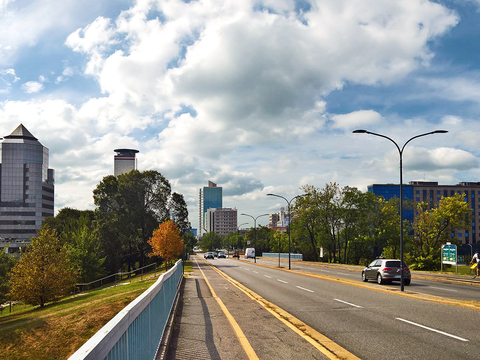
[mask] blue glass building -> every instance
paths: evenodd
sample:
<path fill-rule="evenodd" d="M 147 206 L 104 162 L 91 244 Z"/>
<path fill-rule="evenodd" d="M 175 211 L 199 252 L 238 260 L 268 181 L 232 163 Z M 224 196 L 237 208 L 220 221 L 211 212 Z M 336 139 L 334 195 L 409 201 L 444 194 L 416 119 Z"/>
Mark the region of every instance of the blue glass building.
<path fill-rule="evenodd" d="M 222 196 L 222 187 L 219 187 L 214 183 L 210 181 L 208 183 L 208 187 L 203 187 L 203 191 L 200 189 L 200 207 L 201 205 L 200 213 L 201 215 L 199 221 L 199 231 L 201 236 L 202 230 L 205 230 L 206 218 L 208 209 L 215 209 L 223 207 Z"/>
<path fill-rule="evenodd" d="M 367 186 L 368 192 L 372 193 L 378 196 L 381 196 L 387 201 L 395 197 L 400 199 L 400 186 L 395 184 L 375 184 Z M 414 195 L 414 185 L 406 185 L 404 184 L 402 188 L 404 202 L 403 215 L 403 219 L 409 221 L 413 223 L 414 217 L 414 211 L 412 207 L 405 206 L 405 202 L 408 201 L 413 205 Z"/>

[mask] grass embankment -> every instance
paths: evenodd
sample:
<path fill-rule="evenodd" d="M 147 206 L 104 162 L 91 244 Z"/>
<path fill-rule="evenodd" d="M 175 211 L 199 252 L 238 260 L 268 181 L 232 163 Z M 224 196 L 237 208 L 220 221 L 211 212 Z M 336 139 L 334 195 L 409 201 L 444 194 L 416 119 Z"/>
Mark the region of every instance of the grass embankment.
<path fill-rule="evenodd" d="M 66 298 L 55 304 L 49 304 L 44 308 L 16 305 L 12 314 L 7 307 L 0 317 L 0 359 L 5 360 L 29 359 L 42 360 L 67 359 L 103 326 L 127 305 L 147 289 L 157 279 L 153 277 L 146 279 L 144 274 L 143 279 L 133 277 L 131 282 L 125 281 L 120 285 L 90 292 Z"/>

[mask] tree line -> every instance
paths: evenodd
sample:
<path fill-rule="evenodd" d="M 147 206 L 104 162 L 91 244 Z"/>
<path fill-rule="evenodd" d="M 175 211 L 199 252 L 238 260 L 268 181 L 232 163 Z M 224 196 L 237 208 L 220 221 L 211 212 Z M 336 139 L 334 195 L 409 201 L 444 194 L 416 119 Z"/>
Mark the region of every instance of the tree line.
<path fill-rule="evenodd" d="M 80 210 L 68 208 L 61 209 L 56 216 L 45 219 L 37 237 L 31 239 L 31 243 L 22 253 L 19 260 L 0 251 L 0 304 L 4 303 L 8 297 L 30 304 L 43 306 L 50 301 L 56 301 L 70 291 L 76 282 L 86 283 L 120 271 L 130 271 L 155 262 L 159 265 L 171 261 L 182 253 L 184 241 L 187 248 L 192 248 L 196 241 L 190 230 L 187 207 L 182 195 L 172 191 L 169 181 L 157 171 L 147 171 L 141 172 L 134 170 L 126 174 L 104 177 L 93 191 L 95 210 Z"/>
<path fill-rule="evenodd" d="M 361 265 L 366 265 L 379 256 L 394 258 L 400 258 L 400 227 L 399 198 L 393 198 L 386 201 L 383 197 L 367 192 L 361 192 L 357 188 L 346 186 L 342 187 L 335 183 L 328 183 L 322 189 L 307 184 L 301 188 L 304 196 L 298 197 L 291 207 L 292 220 L 286 232 L 279 232 L 263 226 L 248 231 L 244 237 L 233 232 L 224 238 L 210 231 L 201 238 L 200 247 L 206 251 L 222 248 L 231 248 L 242 249 L 255 246 L 258 255 L 264 252 L 288 252 L 288 231 L 290 231 L 292 252 L 301 253 L 304 260 Z M 468 208 L 468 203 L 464 201 L 465 195 L 457 194 L 440 200 L 437 207 L 432 207 L 426 203 L 415 204 L 404 200 L 404 211 L 411 211 L 414 215 L 414 222 L 403 220 L 404 259 L 413 269 L 434 270 L 440 269 L 440 247 L 447 242 L 457 244 L 457 239 L 452 236 L 456 229 L 465 229 L 471 225 L 472 210 Z M 320 248 L 323 248 L 323 258 L 320 258 Z"/>

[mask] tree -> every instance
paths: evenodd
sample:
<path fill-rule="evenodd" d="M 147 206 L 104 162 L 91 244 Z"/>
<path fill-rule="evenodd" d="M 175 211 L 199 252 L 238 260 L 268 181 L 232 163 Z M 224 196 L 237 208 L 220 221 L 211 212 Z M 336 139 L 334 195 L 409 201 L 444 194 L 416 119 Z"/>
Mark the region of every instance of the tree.
<path fill-rule="evenodd" d="M 7 301 L 7 296 L 10 291 L 10 272 L 15 265 L 16 261 L 11 255 L 5 253 L 5 248 L 0 251 L 0 305 Z"/>
<path fill-rule="evenodd" d="M 169 218 L 170 214 L 169 204 L 171 196 L 171 187 L 169 181 L 157 171 L 150 171 L 140 172 L 135 169 L 126 174 L 122 174 L 117 177 L 113 176 L 106 176 L 94 191 L 94 202 L 97 207 L 95 211 L 102 247 L 106 257 L 106 267 L 111 271 L 117 271 L 122 264 L 126 262 L 129 271 L 138 260 L 140 266 L 144 265 L 148 248 L 148 241 L 151 237 L 154 230 L 163 222 Z"/>
<path fill-rule="evenodd" d="M 11 283 L 12 298 L 22 300 L 27 304 L 45 306 L 46 302 L 57 301 L 70 292 L 77 278 L 77 272 L 74 265 L 70 259 L 68 250 L 66 245 L 62 246 L 54 230 L 44 226 L 39 232 L 38 237 L 31 239 L 31 243 L 23 254 L 18 262 L 12 270 Z"/>
<path fill-rule="evenodd" d="M 183 239 L 175 223 L 171 219 L 159 225 L 159 228 L 153 232 L 153 236 L 148 240 L 148 244 L 152 247 L 152 252 L 147 255 L 150 257 L 156 256 L 165 260 L 165 266 L 167 271 L 167 264 L 182 254 L 183 248 Z"/>
<path fill-rule="evenodd" d="M 69 250 L 71 259 L 76 265 L 79 271 L 80 281 L 85 282 L 93 281 L 104 274 L 103 264 L 106 256 L 102 254 L 101 245 L 98 238 L 98 232 L 96 229 L 94 219 L 94 212 L 90 210 L 85 211 L 68 208 L 62 208 L 55 217 L 49 217 L 42 223 L 42 227 L 46 226 L 54 229 L 62 244 L 66 244 Z"/>
<path fill-rule="evenodd" d="M 414 221 L 415 239 L 413 245 L 413 255 L 415 263 L 413 267 L 429 270 L 432 270 L 440 265 L 440 248 L 443 243 L 457 239 L 452 239 L 452 233 L 457 229 L 467 229 L 471 224 L 471 212 L 465 199 L 465 194 L 455 194 L 454 196 L 448 197 L 442 197 L 437 207 L 430 210 L 427 203 L 419 203 L 417 206 L 417 214 Z"/>
<path fill-rule="evenodd" d="M 186 203 L 184 199 L 183 195 L 179 194 L 175 192 L 172 196 L 170 202 L 170 208 L 173 215 L 173 219 L 183 237 L 187 233 L 191 230 L 191 225 L 188 219 L 188 211 Z"/>
<path fill-rule="evenodd" d="M 212 251 L 216 249 L 221 247 L 222 243 L 222 237 L 214 232 L 212 231 L 203 235 L 200 240 L 200 248 L 204 250 L 205 251 Z"/>

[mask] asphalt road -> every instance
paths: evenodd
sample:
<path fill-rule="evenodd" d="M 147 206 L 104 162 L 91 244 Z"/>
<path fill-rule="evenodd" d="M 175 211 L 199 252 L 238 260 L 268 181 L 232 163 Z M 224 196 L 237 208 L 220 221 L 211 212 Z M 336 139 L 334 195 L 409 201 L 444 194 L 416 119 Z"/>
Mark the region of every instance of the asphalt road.
<path fill-rule="evenodd" d="M 426 278 L 434 276 L 413 272 L 411 285 L 405 286 L 405 290 L 442 297 L 447 297 L 452 299 L 470 301 L 480 301 L 480 279 L 471 280 L 468 276 L 437 276 L 434 281 Z M 322 265 L 310 265 L 295 261 L 291 263 L 292 270 L 302 271 L 356 281 L 361 282 L 361 268 L 357 267 L 350 267 L 350 270 L 338 266 Z M 278 266 L 278 261 L 261 259 L 257 259 L 257 263 L 273 266 Z M 394 282 L 387 287 L 400 289 L 400 282 Z M 288 260 L 280 263 L 282 267 L 288 268 Z M 253 262 L 252 259 L 247 261 Z"/>
<path fill-rule="evenodd" d="M 399 295 L 399 287 L 390 291 L 382 291 L 301 275 L 278 269 L 267 268 L 248 262 L 229 259 L 217 259 L 208 261 L 233 278 L 274 304 L 282 308 L 362 359 L 477 359 L 479 352 L 480 334 L 478 325 L 480 321 L 480 311 L 466 307 L 449 305 Z M 420 289 L 438 294 L 447 293 L 449 297 L 457 296 L 464 291 L 462 285 L 432 283 L 425 280 L 414 280 L 408 291 Z M 308 266 L 307 270 L 312 272 L 313 268 L 333 277 L 360 278 L 360 273 L 341 270 Z M 470 286 L 473 299 L 480 288 Z M 383 290 L 393 288 L 387 285 Z M 296 264 L 294 268 L 305 265 Z M 373 288 L 380 287 L 375 284 Z"/>

